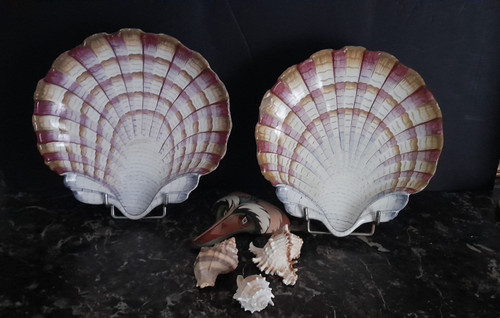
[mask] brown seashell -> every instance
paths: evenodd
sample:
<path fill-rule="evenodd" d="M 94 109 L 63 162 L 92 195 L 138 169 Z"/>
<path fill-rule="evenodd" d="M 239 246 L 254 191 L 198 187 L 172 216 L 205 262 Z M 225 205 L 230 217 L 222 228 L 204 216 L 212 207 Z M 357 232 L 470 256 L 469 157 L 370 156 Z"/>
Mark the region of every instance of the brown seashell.
<path fill-rule="evenodd" d="M 211 247 L 202 247 L 198 255 L 194 264 L 194 272 L 197 282 L 196 286 L 202 288 L 215 285 L 216 278 L 220 274 L 224 274 L 232 272 L 238 265 L 238 251 L 234 237 L 226 240 Z"/>
<path fill-rule="evenodd" d="M 288 224 L 274 232 L 264 247 L 262 248 L 255 247 L 251 241 L 249 248 L 256 257 L 252 259 L 259 269 L 267 274 L 275 274 L 281 276 L 283 279 L 283 283 L 287 285 L 294 285 L 298 277 L 296 273 L 297 269 L 293 268 L 293 265 L 298 261 L 294 260 L 300 257 L 300 250 L 304 241 L 299 237 L 291 233 L 288 228 Z"/>

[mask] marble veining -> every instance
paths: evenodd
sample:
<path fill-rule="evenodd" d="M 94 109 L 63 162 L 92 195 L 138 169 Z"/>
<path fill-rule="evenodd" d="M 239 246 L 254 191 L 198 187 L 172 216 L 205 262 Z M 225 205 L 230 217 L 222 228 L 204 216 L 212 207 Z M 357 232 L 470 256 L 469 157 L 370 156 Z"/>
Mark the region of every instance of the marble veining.
<path fill-rule="evenodd" d="M 234 272 L 218 277 L 215 287 L 197 289 L 192 267 L 198 251 L 191 248 L 190 241 L 215 221 L 208 211 L 214 199 L 224 194 L 217 189 L 195 191 L 190 199 L 181 204 L 169 205 L 166 218 L 158 220 L 117 220 L 111 218 L 106 207 L 81 204 L 71 196 L 55 198 L 39 198 L 24 194 L 0 194 L 0 317 L 250 317 L 232 297 L 236 290 L 236 277 L 261 273 L 251 261 L 253 255 L 247 248 L 250 241 L 262 247 L 268 237 L 243 234 L 236 236 L 240 263 Z M 363 238 L 355 237 L 339 238 L 327 235 L 313 235 L 298 233 L 304 240 L 301 256 L 297 265 L 299 277 L 294 287 L 283 285 L 280 277 L 265 275 L 275 296 L 274 305 L 252 315 L 259 317 L 500 317 L 500 217 L 496 207 L 499 191 L 491 193 L 471 193 L 425 192 L 412 196 L 409 204 L 395 220 L 380 225 L 373 237 Z"/>

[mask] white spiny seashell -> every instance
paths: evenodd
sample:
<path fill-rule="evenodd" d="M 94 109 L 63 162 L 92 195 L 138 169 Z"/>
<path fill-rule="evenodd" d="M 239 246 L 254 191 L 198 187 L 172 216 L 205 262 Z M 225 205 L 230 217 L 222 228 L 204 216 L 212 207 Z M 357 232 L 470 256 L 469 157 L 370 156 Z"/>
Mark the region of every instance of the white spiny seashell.
<path fill-rule="evenodd" d="M 256 257 L 252 259 L 259 269 L 267 274 L 275 274 L 283 278 L 283 283 L 287 285 L 294 285 L 298 277 L 296 273 L 298 270 L 292 267 L 297 261 L 294 260 L 300 257 L 300 252 L 303 242 L 301 238 L 291 233 L 288 229 L 288 225 L 286 225 L 273 233 L 264 247 L 262 248 L 255 247 L 252 241 L 249 246 L 249 249 Z"/>
<path fill-rule="evenodd" d="M 225 274 L 233 271 L 238 265 L 238 251 L 234 237 L 233 237 L 210 247 L 202 247 L 196 259 L 194 266 L 194 272 L 197 282 L 196 286 L 202 288 L 210 286 L 214 286 L 217 276 L 221 274 Z"/>
<path fill-rule="evenodd" d="M 237 290 L 233 297 L 235 299 L 239 301 L 243 309 L 252 313 L 256 311 L 260 311 L 267 307 L 269 304 L 274 305 L 272 298 L 274 297 L 269 286 L 269 282 L 266 281 L 265 278 L 260 275 L 252 275 L 244 278 L 240 274 L 237 278 Z"/>
<path fill-rule="evenodd" d="M 38 140 L 38 148 L 50 168 L 65 177 L 65 183 L 80 201 L 92 204 L 107 203 L 117 207 L 126 216 L 132 219 L 142 218 L 160 204 L 183 202 L 197 185 L 200 177 L 214 170 L 225 153 L 227 140 L 231 127 L 228 94 L 223 84 L 201 55 L 187 48 L 174 38 L 163 34 L 149 34 L 137 29 L 125 29 L 113 34 L 100 33 L 87 38 L 82 45 L 62 54 L 56 59 L 46 77 L 39 81 L 34 96 L 35 106 L 33 118 L 33 124 Z"/>
<path fill-rule="evenodd" d="M 402 64 L 392 55 L 382 52 L 368 51 L 361 47 L 346 47 L 339 50 L 321 50 L 302 63 L 288 68 L 279 78 L 277 82 L 263 97 L 256 132 L 258 159 L 262 174 L 276 187 L 277 196 L 284 204 L 287 212 L 297 217 L 306 217 L 306 209 L 310 218 L 320 220 L 333 235 L 342 236 L 348 235 L 361 224 L 375 221 L 380 214 L 380 222 L 392 220 L 407 203 L 409 195 L 422 190 L 434 174 L 443 145 L 442 116 L 437 103 L 418 73 Z"/>

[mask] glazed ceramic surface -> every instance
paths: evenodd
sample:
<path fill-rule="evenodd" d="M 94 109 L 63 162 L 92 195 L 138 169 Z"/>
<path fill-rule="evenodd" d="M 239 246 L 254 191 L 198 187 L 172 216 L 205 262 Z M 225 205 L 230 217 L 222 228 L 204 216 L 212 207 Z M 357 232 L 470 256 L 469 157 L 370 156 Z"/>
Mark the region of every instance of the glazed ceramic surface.
<path fill-rule="evenodd" d="M 142 218 L 159 204 L 183 202 L 197 185 L 199 177 L 214 170 L 225 153 L 228 136 L 231 128 L 228 94 L 223 84 L 201 55 L 187 48 L 174 38 L 163 34 L 149 34 L 137 29 L 124 29 L 114 34 L 96 34 L 86 39 L 83 44 L 62 54 L 56 59 L 46 77 L 39 81 L 34 96 L 35 105 L 33 123 L 37 138 L 39 150 L 50 168 L 65 177 L 65 183 L 80 201 L 92 204 L 103 204 L 105 194 L 109 203 L 120 209 L 123 214 L 132 219 Z"/>
<path fill-rule="evenodd" d="M 279 77 L 278 82 L 264 95 L 260 108 L 260 115 L 256 130 L 258 159 L 262 173 L 277 188 L 276 193 L 290 214 L 303 218 L 306 208 L 310 218 L 319 220 L 336 236 L 348 235 L 361 224 L 374 221 L 379 210 L 381 223 L 393 219 L 407 203 L 409 194 L 421 191 L 428 183 L 435 172 L 443 144 L 442 123 L 441 113 L 437 103 L 418 73 L 402 64 L 392 55 L 382 52 L 368 51 L 361 47 L 346 47 L 339 50 L 323 50 L 316 53 L 301 64 L 290 67 Z"/>

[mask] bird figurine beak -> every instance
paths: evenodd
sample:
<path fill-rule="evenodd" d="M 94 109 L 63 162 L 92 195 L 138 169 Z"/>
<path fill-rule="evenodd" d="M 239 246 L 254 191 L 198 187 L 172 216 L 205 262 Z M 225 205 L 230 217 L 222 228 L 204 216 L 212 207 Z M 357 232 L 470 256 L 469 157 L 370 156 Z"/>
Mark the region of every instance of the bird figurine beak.
<path fill-rule="evenodd" d="M 264 201 L 245 193 L 236 192 L 228 195 L 218 200 L 214 205 L 213 210 L 217 213 L 218 221 L 207 230 L 193 240 L 193 245 L 199 247 L 212 245 L 230 237 L 238 233 L 251 233 L 258 234 L 271 233 L 286 224 L 291 224 L 285 213 L 275 206 L 268 202 Z"/>

